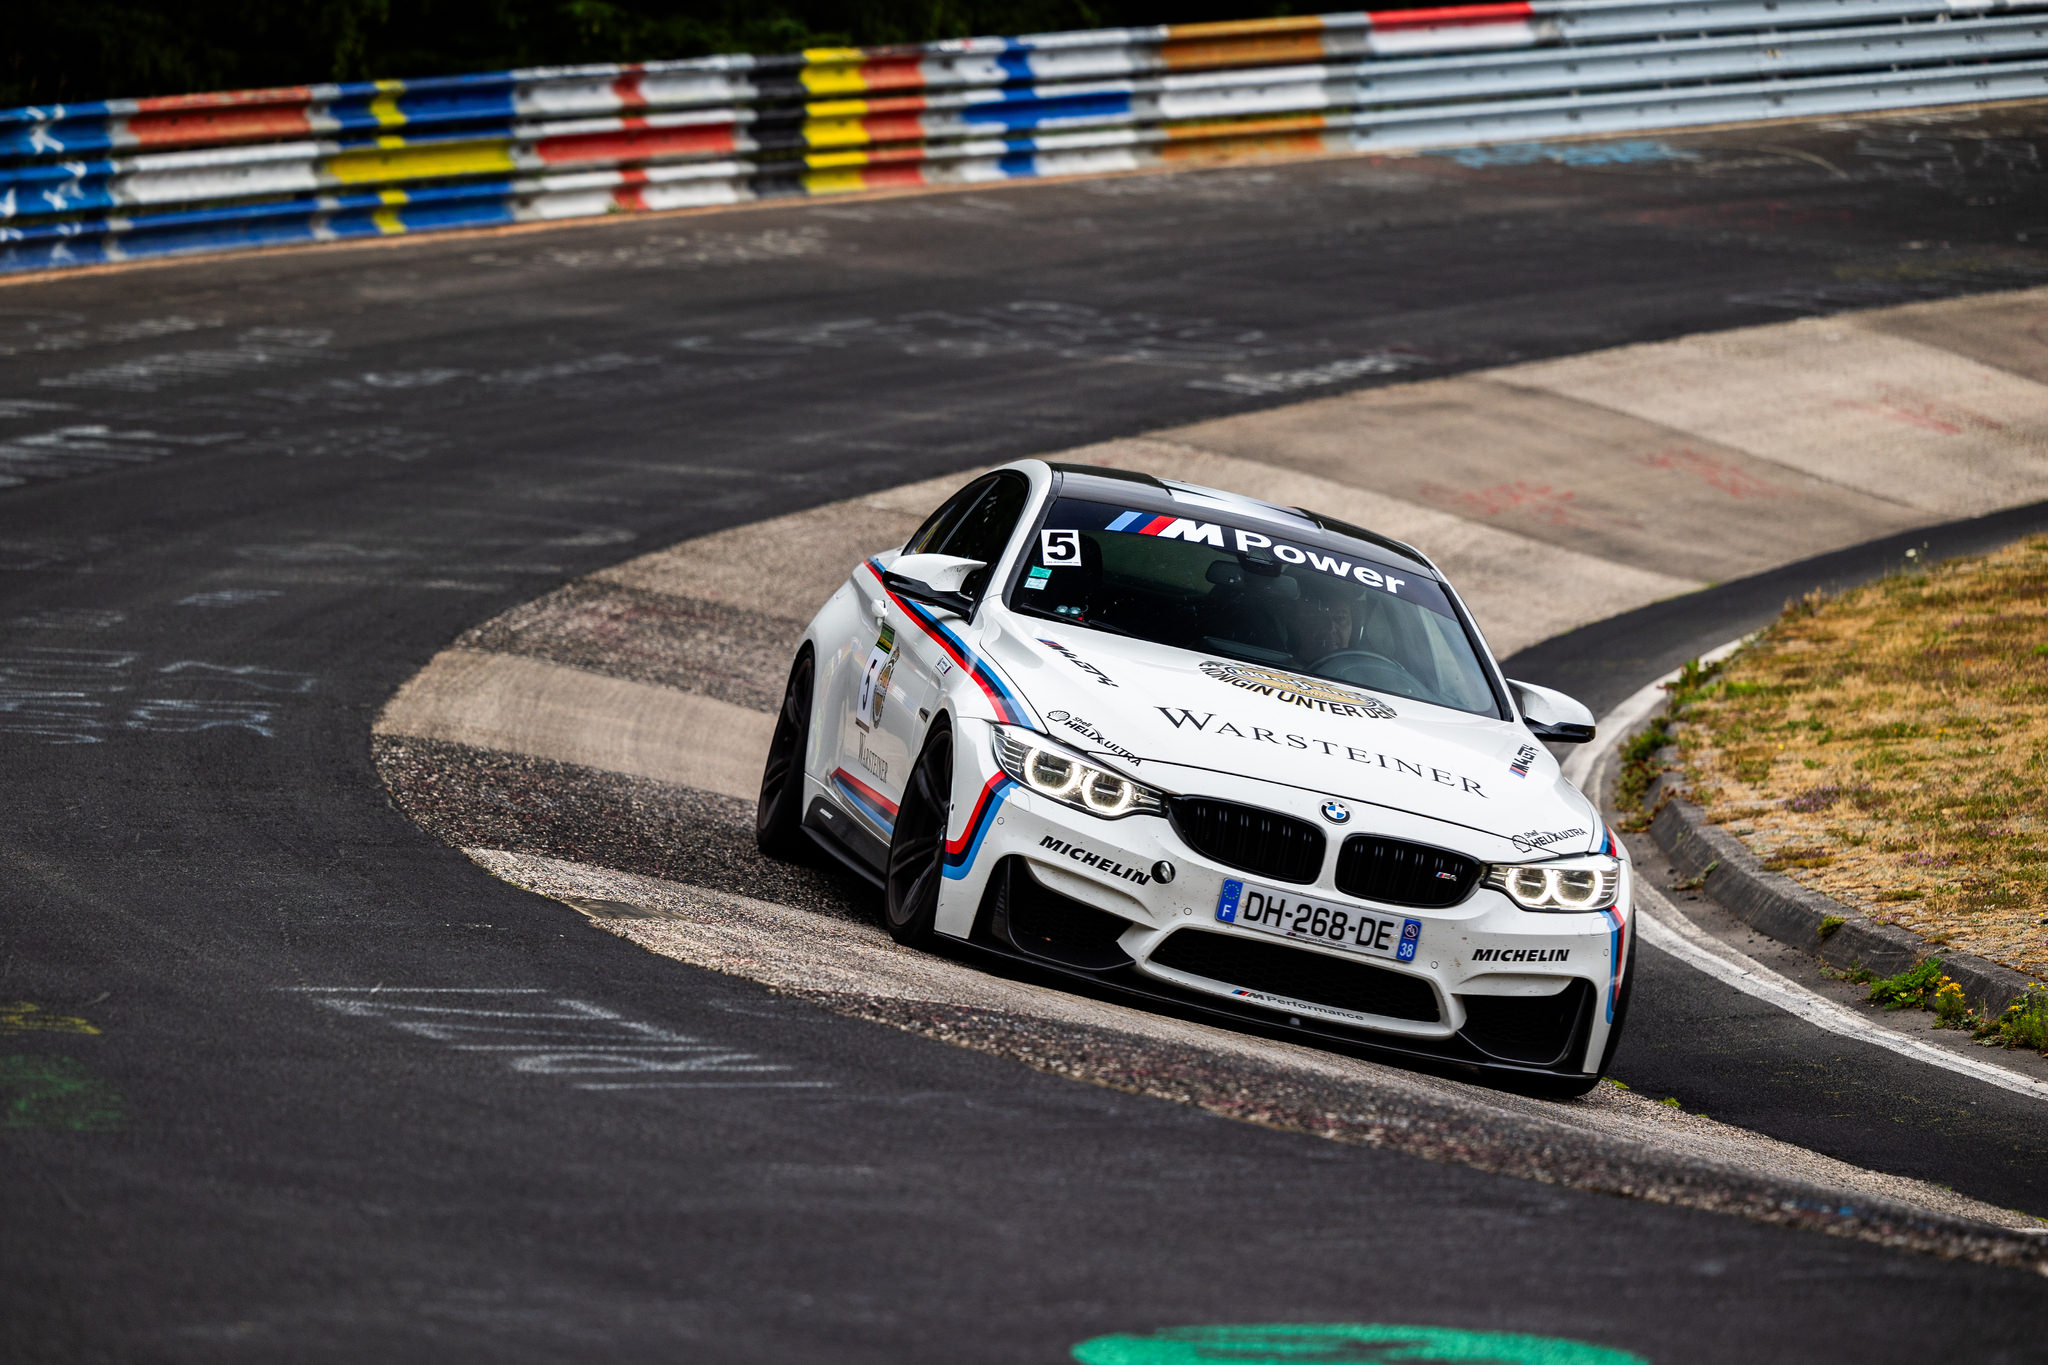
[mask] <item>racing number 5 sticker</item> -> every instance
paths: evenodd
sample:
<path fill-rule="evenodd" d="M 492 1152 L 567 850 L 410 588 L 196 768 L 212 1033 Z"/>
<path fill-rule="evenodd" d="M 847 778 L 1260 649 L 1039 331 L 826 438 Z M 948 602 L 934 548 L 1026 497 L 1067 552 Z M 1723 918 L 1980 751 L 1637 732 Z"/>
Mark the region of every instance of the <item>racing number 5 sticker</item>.
<path fill-rule="evenodd" d="M 861 681 L 855 713 L 855 723 L 864 730 L 880 724 L 894 665 L 895 634 L 892 626 L 884 624 L 870 653 Z"/>
<path fill-rule="evenodd" d="M 1041 531 L 1041 562 L 1050 567 L 1064 567 L 1079 566 L 1082 562 L 1080 531 L 1071 529 L 1063 530 L 1046 529 Z"/>

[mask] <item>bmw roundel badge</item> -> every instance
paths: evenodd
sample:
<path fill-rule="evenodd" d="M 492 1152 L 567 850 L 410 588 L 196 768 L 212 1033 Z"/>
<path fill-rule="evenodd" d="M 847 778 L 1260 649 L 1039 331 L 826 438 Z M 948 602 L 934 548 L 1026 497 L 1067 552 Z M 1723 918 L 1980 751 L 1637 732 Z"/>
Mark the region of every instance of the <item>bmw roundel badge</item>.
<path fill-rule="evenodd" d="M 1325 801 L 1321 808 L 1321 812 L 1325 819 L 1335 824 L 1347 823 L 1352 816 L 1348 806 L 1341 802 L 1333 799 Z"/>

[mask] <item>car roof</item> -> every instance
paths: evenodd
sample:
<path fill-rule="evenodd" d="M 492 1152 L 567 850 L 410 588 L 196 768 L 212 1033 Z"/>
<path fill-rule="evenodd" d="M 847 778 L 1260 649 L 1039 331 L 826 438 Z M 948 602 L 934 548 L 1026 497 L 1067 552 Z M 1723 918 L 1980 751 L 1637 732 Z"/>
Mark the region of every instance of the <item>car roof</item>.
<path fill-rule="evenodd" d="M 1308 509 L 1281 505 L 1236 493 L 1176 480 L 1165 480 L 1139 472 L 1076 463 L 1046 462 L 1059 480 L 1057 493 L 1097 500 L 1155 503 L 1152 510 L 1165 511 L 1177 506 L 1191 510 L 1202 507 L 1272 524 L 1282 530 L 1311 528 L 1369 543 L 1405 561 L 1403 567 L 1441 579 L 1441 573 L 1423 553 L 1404 542 Z"/>

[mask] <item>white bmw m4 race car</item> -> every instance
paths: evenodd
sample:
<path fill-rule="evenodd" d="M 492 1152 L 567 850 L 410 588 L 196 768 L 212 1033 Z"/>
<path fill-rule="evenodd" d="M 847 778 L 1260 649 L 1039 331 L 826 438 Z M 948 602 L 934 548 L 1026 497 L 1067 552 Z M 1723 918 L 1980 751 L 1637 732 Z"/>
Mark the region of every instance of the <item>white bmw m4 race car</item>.
<path fill-rule="evenodd" d="M 794 860 L 820 848 L 882 888 L 887 929 L 910 946 L 952 939 L 1177 1006 L 1489 1073 L 1545 1094 L 1585 1093 L 1606 1070 L 1624 1023 L 1632 974 L 1631 867 L 1618 841 L 1539 741 L 1588 741 L 1593 717 L 1565 695 L 1505 679 L 1460 600 L 1429 560 L 1410 546 L 1308 511 L 1122 471 L 1027 460 L 978 478 L 933 512 L 904 547 L 861 562 L 810 623 L 794 659 L 762 782 L 756 836 L 764 853 Z"/>

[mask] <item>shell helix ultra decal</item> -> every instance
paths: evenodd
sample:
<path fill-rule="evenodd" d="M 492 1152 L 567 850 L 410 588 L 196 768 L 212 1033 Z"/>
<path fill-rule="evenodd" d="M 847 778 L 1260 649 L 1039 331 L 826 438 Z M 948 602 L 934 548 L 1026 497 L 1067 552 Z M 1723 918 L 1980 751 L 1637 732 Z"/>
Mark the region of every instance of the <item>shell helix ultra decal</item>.
<path fill-rule="evenodd" d="M 1093 1338 L 1072 1348 L 1072 1358 L 1082 1365 L 1319 1365 L 1389 1365 L 1393 1362 L 1483 1362 L 1487 1365 L 1651 1365 L 1646 1358 L 1629 1352 L 1556 1337 L 1411 1325 L 1371 1324 L 1271 1324 L 1166 1328 L 1144 1336 L 1122 1334 Z"/>

